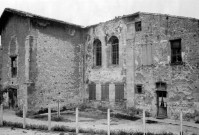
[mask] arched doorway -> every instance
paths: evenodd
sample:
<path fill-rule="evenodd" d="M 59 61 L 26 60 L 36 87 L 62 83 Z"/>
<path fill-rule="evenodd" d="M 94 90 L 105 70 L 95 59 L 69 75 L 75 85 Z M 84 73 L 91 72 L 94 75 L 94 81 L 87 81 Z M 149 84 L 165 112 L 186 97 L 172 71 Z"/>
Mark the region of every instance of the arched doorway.
<path fill-rule="evenodd" d="M 166 85 L 166 83 L 162 82 L 158 82 L 156 83 L 156 87 L 157 103 L 157 118 L 162 119 L 167 118 L 167 101 L 166 103 L 167 99 L 166 101 L 167 96 Z"/>

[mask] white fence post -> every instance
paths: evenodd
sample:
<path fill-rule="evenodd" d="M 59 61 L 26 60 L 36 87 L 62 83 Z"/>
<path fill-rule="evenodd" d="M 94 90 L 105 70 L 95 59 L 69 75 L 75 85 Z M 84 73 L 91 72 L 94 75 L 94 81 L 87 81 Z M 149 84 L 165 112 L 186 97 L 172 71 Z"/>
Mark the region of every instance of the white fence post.
<path fill-rule="evenodd" d="M 146 127 L 145 122 L 146 124 L 145 115 L 145 109 L 143 109 L 143 129 L 144 135 L 146 135 Z"/>
<path fill-rule="evenodd" d="M 0 126 L 3 126 L 3 105 L 2 103 L 0 107 L 1 108 L 0 112 L 1 110 L 0 115 L 1 115 L 0 118 Z"/>
<path fill-rule="evenodd" d="M 76 109 L 76 134 L 80 133 L 79 132 L 79 127 L 78 120 L 79 114 L 78 116 L 79 111 L 78 113 L 78 106 Z"/>
<path fill-rule="evenodd" d="M 26 126 L 26 105 L 23 105 L 23 128 L 27 127 Z"/>
<path fill-rule="evenodd" d="M 107 114 L 107 129 L 108 127 L 107 135 L 110 135 L 110 109 L 108 107 Z"/>
<path fill-rule="evenodd" d="M 52 107 L 48 106 L 48 129 L 50 132 L 51 128 L 51 108 Z"/>
<path fill-rule="evenodd" d="M 57 116 L 60 117 L 60 103 L 58 99 L 58 105 Z"/>
<path fill-rule="evenodd" d="M 181 110 L 180 115 L 180 135 L 183 135 L 183 114 Z"/>

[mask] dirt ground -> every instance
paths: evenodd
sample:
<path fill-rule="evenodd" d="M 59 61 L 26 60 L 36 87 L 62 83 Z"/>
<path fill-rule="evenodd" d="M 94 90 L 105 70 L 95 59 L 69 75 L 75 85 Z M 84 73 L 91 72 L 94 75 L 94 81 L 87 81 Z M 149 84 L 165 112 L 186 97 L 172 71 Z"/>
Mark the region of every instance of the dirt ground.
<path fill-rule="evenodd" d="M 107 123 L 106 114 L 101 115 L 97 112 L 80 112 L 79 116 L 79 127 L 83 129 L 105 130 L 107 130 Z M 130 131 L 143 131 L 143 124 L 142 119 L 139 119 L 134 121 L 121 119 L 115 118 L 111 118 L 111 125 L 110 127 L 111 131 L 121 130 Z M 173 124 L 169 124 L 162 122 L 158 122 L 156 123 L 147 123 L 146 126 L 146 130 L 147 132 L 158 133 L 167 132 L 171 132 L 177 135 L 180 131 L 180 126 L 178 125 Z M 62 126 L 75 128 L 76 125 L 75 120 L 75 114 L 74 112 L 66 113 L 68 112 L 64 112 L 60 114 L 64 119 L 65 120 L 60 122 L 52 121 L 51 123 L 52 127 L 57 125 Z M 33 124 L 48 125 L 47 118 L 47 114 L 44 114 L 43 116 L 38 119 L 28 118 L 26 120 L 28 124 Z M 17 122 L 23 122 L 22 118 L 17 116 L 12 113 L 7 112 L 5 113 L 4 111 L 4 120 L 8 121 Z M 183 130 L 185 134 L 186 135 L 191 135 L 194 133 L 195 135 L 199 135 L 199 124 L 198 127 L 184 126 L 183 125 Z M 56 114 L 52 114 L 52 117 L 54 117 L 58 114 L 54 113 Z"/>
<path fill-rule="evenodd" d="M 7 127 L 0 127 L 0 135 L 59 135 L 59 133 L 52 132 L 48 132 L 33 130 L 29 130 L 14 128 L 14 129 Z"/>

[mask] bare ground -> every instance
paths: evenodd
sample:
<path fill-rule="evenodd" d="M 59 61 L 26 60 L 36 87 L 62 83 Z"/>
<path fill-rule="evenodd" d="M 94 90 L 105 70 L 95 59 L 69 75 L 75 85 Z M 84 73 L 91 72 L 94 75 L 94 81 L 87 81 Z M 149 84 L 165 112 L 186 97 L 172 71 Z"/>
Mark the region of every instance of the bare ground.
<path fill-rule="evenodd" d="M 89 112 L 82 112 L 80 114 L 79 123 L 79 127 L 83 129 L 89 129 L 102 130 L 106 130 L 107 128 L 107 123 L 106 116 L 98 116 L 98 118 L 96 113 L 96 117 L 91 117 L 94 115 L 93 114 L 89 114 Z M 127 120 L 114 118 L 111 118 L 111 125 L 110 129 L 113 131 L 117 130 L 134 131 L 143 131 L 143 126 L 142 119 L 141 119 L 134 121 Z M 160 122 L 156 123 L 146 124 L 146 131 L 149 132 L 158 133 L 167 132 L 171 132 L 175 134 L 179 134 L 180 130 L 180 126 L 178 125 L 171 124 Z M 50 124 L 53 126 L 59 125 L 60 126 L 73 127 L 74 129 L 76 125 L 75 120 L 75 114 L 73 113 L 71 114 L 67 114 L 61 115 L 69 122 L 56 122 L 54 121 Z M 23 119 L 20 117 L 18 117 L 12 113 L 4 113 L 4 120 L 8 121 L 17 122 L 23 122 Z M 198 135 L 199 135 L 199 127 L 183 126 L 183 131 L 184 131 L 186 135 L 191 135 L 194 133 Z M 48 125 L 47 119 L 34 119 L 27 118 L 27 123 L 29 124 L 33 124 Z M 87 116 L 84 115 L 84 113 L 86 113 Z M 47 118 L 47 114 L 46 117 Z"/>
<path fill-rule="evenodd" d="M 59 135 L 59 133 L 52 132 L 48 132 L 33 130 L 29 130 L 16 128 L 2 127 L 0 127 L 0 135 Z"/>

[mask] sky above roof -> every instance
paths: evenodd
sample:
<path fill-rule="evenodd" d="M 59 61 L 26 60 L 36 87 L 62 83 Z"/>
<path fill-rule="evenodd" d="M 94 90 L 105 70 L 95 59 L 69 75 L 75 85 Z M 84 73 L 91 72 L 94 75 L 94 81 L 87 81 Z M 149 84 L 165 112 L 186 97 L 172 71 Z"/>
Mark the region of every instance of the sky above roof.
<path fill-rule="evenodd" d="M 158 13 L 174 15 L 181 16 L 197 18 L 199 19 L 199 0 L 0 0 L 0 15 L 5 8 L 12 8 L 24 11 L 43 16 L 68 22 L 84 26 L 95 24 L 100 22 L 104 22 L 114 18 L 115 17 L 125 15 L 132 14 L 139 11 L 142 12 Z"/>

